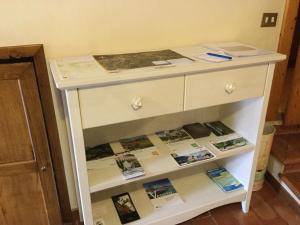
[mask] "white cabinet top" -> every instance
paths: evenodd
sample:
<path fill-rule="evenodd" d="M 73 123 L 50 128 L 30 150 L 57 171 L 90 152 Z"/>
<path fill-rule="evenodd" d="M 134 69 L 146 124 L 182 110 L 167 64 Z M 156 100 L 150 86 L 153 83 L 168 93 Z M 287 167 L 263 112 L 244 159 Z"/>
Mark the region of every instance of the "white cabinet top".
<path fill-rule="evenodd" d="M 212 51 L 200 45 L 194 46 L 170 49 L 182 55 L 195 60 L 194 62 L 187 64 L 181 64 L 163 67 L 156 66 L 125 70 L 121 70 L 117 72 L 108 72 L 95 60 L 93 56 L 72 57 L 53 60 L 50 61 L 50 66 L 55 82 L 57 88 L 62 89 L 70 89 L 95 86 L 104 86 L 121 83 L 155 79 L 179 76 L 221 70 L 267 63 L 280 61 L 285 59 L 285 55 L 280 54 L 273 52 L 266 54 L 256 56 L 240 57 L 233 57 L 232 60 L 224 62 L 209 62 L 198 58 L 197 56 Z"/>

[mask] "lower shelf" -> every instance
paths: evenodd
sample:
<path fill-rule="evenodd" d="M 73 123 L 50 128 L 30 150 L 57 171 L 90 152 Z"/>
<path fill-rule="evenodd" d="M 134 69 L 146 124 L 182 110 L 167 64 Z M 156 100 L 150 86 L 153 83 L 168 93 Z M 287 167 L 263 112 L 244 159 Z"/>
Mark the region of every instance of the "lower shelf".
<path fill-rule="evenodd" d="M 227 193 L 223 192 L 206 174 L 206 171 L 217 166 L 215 163 L 210 163 L 199 167 L 194 167 L 195 171 L 191 171 L 187 174 L 183 174 L 187 171 L 182 171 L 172 177 L 168 177 L 184 202 L 182 204 L 159 209 L 154 209 L 142 185 L 136 187 L 131 191 L 129 193 L 136 208 L 141 218 L 141 219 L 135 221 L 127 224 L 134 225 L 159 225 L 157 224 L 166 225 L 174 225 L 192 218 L 213 208 L 223 205 L 235 202 L 240 202 L 244 200 L 246 195 L 246 190 L 239 190 Z M 94 219 L 102 218 L 107 225 L 121 225 L 119 218 L 112 201 L 110 197 L 108 198 L 97 200 L 97 197 L 92 198 L 93 215 Z"/>

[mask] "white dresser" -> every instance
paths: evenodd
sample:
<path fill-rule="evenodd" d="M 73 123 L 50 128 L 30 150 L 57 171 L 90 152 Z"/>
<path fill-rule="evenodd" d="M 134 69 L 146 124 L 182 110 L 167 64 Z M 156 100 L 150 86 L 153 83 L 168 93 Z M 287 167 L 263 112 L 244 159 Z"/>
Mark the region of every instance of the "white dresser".
<path fill-rule="evenodd" d="M 264 123 L 275 63 L 284 59 L 285 56 L 275 53 L 265 55 L 235 58 L 230 61 L 219 63 L 206 62 L 199 59 L 190 64 L 157 68 L 151 67 L 120 71 L 116 73 L 107 72 L 90 56 L 69 58 L 51 61 L 51 69 L 57 88 L 61 90 L 64 99 L 65 115 L 69 128 L 69 140 L 74 161 L 74 170 L 78 182 L 79 204 L 86 225 L 92 225 L 94 220 L 100 218 L 104 219 L 106 225 L 121 225 L 110 196 L 125 192 L 129 192 L 141 219 L 128 224 L 155 225 L 172 225 L 185 221 L 213 208 L 235 202 L 241 202 L 243 211 L 247 212 L 249 208 L 261 135 Z M 105 167 L 105 160 L 94 162 L 96 169 L 91 171 L 87 169 L 87 164 L 85 154 L 85 147 L 98 135 L 100 141 L 110 141 L 130 135 L 131 130 L 136 130 L 131 134 L 147 134 L 156 145 L 155 136 L 151 134 L 162 129 L 178 127 L 188 122 L 207 122 L 213 120 L 220 120 L 252 143 L 246 148 L 238 148 L 234 150 L 223 152 L 211 149 L 216 156 L 213 160 L 184 168 L 180 168 L 173 163 L 168 154 L 163 154 L 167 147 L 157 142 L 157 147 L 161 153 L 158 157 L 141 161 L 146 173 L 145 176 L 129 180 L 124 180 L 117 168 Z M 160 178 L 168 177 L 185 203 L 170 208 L 154 209 L 148 198 L 142 185 L 146 181 L 151 181 Z M 206 174 L 206 170 L 222 165 L 244 185 L 244 189 L 227 193 L 223 192 Z M 185 56 L 192 58 L 197 54 L 206 51 L 200 46 L 173 49 Z M 209 138 L 195 140 L 204 146 Z"/>

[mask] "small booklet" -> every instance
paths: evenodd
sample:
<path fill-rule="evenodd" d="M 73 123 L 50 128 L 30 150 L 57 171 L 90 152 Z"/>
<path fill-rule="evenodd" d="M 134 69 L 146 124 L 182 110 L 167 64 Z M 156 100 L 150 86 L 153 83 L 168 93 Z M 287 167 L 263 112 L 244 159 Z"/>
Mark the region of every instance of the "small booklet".
<path fill-rule="evenodd" d="M 245 138 L 241 137 L 234 139 L 212 143 L 212 145 L 218 149 L 218 150 L 223 151 L 231 150 L 237 148 L 244 146 L 248 144 L 248 142 Z"/>
<path fill-rule="evenodd" d="M 140 219 L 140 217 L 133 203 L 129 194 L 130 193 L 122 193 L 122 194 L 114 196 L 112 196 L 112 200 L 116 209 L 120 220 L 122 224 L 124 224 Z"/>
<path fill-rule="evenodd" d="M 114 153 L 110 145 L 110 144 L 106 143 L 108 144 L 103 144 L 92 147 L 86 147 L 86 159 L 87 161 L 99 159 L 111 156 L 115 155 L 114 154 Z"/>
<path fill-rule="evenodd" d="M 144 170 L 139 162 L 135 156 L 136 155 L 130 154 L 128 154 L 124 153 L 126 154 L 121 154 L 117 156 L 115 160 L 122 173 L 124 177 L 124 179 L 131 179 L 137 177 L 142 176 L 145 174 Z"/>
<path fill-rule="evenodd" d="M 154 207 L 155 208 L 160 208 L 184 203 L 183 202 L 183 201 L 171 183 L 169 179 L 165 178 L 166 179 L 163 179 L 151 182 L 145 183 L 143 185 L 148 196 L 150 200 Z"/>
<path fill-rule="evenodd" d="M 125 151 L 131 151 L 141 149 L 149 148 L 154 146 L 153 144 L 146 135 L 143 135 L 139 136 L 120 140 L 120 144 L 121 144 Z"/>
<path fill-rule="evenodd" d="M 214 121 L 212 122 L 208 122 L 203 124 L 209 129 L 217 136 L 221 136 L 231 134 L 235 132 L 235 131 L 230 128 L 224 124 L 220 121 Z"/>
<path fill-rule="evenodd" d="M 194 143 L 191 144 L 187 145 L 186 147 L 179 150 L 173 151 L 173 153 L 171 153 L 171 155 L 179 166 L 185 166 L 196 163 L 202 161 L 210 159 L 215 157 L 216 156 L 205 147 L 203 146 L 199 146 L 198 144 Z"/>
<path fill-rule="evenodd" d="M 191 123 L 193 124 L 188 124 L 183 126 L 183 129 L 190 135 L 195 139 L 205 137 L 210 136 L 211 131 L 207 127 L 202 125 L 203 124 L 197 123 Z"/>
<path fill-rule="evenodd" d="M 156 134 L 164 143 L 168 144 L 177 143 L 175 142 L 180 142 L 188 140 L 192 140 L 192 137 L 182 128 L 178 128 L 176 129 L 168 130 L 164 131 L 156 132 Z"/>
<path fill-rule="evenodd" d="M 230 192 L 236 190 L 242 189 L 243 187 L 244 186 L 225 169 L 226 168 L 221 167 L 219 168 L 215 168 L 207 171 L 207 175 L 225 192 Z"/>

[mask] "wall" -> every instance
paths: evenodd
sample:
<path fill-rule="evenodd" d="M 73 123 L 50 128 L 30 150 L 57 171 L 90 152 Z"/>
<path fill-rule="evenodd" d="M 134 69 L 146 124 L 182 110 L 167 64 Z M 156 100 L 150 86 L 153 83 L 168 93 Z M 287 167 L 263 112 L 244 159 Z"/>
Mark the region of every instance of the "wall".
<path fill-rule="evenodd" d="M 40 43 L 44 44 L 47 58 L 96 53 L 99 54 L 165 48 L 215 41 L 228 41 L 235 40 L 273 50 L 277 47 L 285 1 L 281 0 L 165 0 L 60 0 L 28 0 L 24 1 L 16 0 L 0 0 L 1 5 L 0 24 L 0 46 Z M 75 192 L 63 114 L 59 95 L 54 91 L 57 114 L 69 189 L 72 209 L 77 206 Z M 278 26 L 274 28 L 260 28 L 262 12 L 279 12 Z"/>

